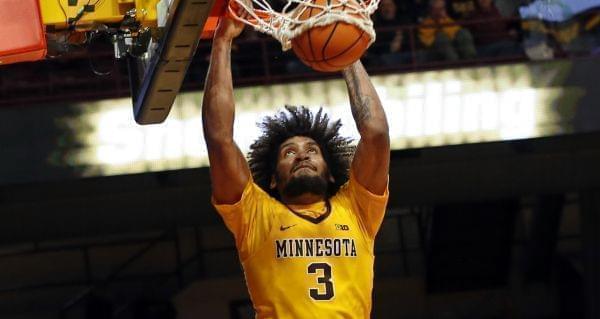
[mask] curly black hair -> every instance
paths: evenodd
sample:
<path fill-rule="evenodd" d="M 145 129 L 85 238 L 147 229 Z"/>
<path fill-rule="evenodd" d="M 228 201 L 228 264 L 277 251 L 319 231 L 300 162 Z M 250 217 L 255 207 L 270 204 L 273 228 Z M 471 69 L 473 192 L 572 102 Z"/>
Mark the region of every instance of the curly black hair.
<path fill-rule="evenodd" d="M 354 146 L 350 145 L 353 139 L 340 136 L 339 130 L 342 125 L 340 119 L 330 123 L 330 118 L 321 108 L 314 114 L 308 108 L 286 105 L 285 111 L 281 111 L 273 116 L 267 116 L 258 125 L 264 133 L 250 147 L 250 151 L 248 155 L 248 161 L 255 183 L 272 196 L 279 199 L 279 195 L 276 189 L 270 189 L 271 178 L 275 174 L 278 156 L 279 146 L 288 139 L 295 136 L 305 136 L 313 139 L 319 146 L 329 170 L 334 179 L 333 183 L 329 183 L 327 196 L 333 196 L 348 179 L 350 160 L 354 152 Z"/>

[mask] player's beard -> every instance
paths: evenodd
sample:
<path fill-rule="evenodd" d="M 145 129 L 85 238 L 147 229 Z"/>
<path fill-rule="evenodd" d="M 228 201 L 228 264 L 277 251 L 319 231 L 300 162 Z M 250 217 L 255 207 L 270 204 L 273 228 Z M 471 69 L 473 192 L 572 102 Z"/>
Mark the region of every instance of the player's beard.
<path fill-rule="evenodd" d="M 327 193 L 328 189 L 328 184 L 326 179 L 321 176 L 309 175 L 300 175 L 302 176 L 293 177 L 285 186 L 282 191 L 283 195 L 287 197 L 296 197 L 307 193 L 311 193 L 317 195 L 325 197 Z"/>

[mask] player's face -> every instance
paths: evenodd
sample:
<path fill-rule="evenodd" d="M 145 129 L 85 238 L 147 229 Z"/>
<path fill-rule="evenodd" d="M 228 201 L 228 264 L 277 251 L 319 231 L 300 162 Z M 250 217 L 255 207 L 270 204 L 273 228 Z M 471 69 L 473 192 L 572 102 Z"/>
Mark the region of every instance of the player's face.
<path fill-rule="evenodd" d="M 301 136 L 295 136 L 283 142 L 279 148 L 277 167 L 276 166 L 277 176 L 272 177 L 271 188 L 276 188 L 281 192 L 286 190 L 286 186 L 290 186 L 295 184 L 300 183 L 300 187 L 294 186 L 294 194 L 302 193 L 302 185 L 306 186 L 305 192 L 309 192 L 318 191 L 314 188 L 320 188 L 316 185 L 324 185 L 326 191 L 328 181 L 333 182 L 333 178 L 329 173 L 328 167 L 323 157 L 322 151 L 319 146 L 312 138 Z"/>

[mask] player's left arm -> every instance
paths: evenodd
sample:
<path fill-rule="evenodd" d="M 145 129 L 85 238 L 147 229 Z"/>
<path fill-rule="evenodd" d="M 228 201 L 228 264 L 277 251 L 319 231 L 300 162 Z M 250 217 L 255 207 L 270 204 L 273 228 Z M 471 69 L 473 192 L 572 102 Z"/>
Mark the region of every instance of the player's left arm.
<path fill-rule="evenodd" d="M 352 172 L 357 182 L 373 194 L 382 195 L 386 190 L 389 170 L 390 154 L 390 145 L 389 130 L 386 116 L 378 95 L 368 75 L 361 62 L 357 61 L 342 71 L 349 93 L 352 114 L 359 132 L 360 137 L 351 166 Z"/>

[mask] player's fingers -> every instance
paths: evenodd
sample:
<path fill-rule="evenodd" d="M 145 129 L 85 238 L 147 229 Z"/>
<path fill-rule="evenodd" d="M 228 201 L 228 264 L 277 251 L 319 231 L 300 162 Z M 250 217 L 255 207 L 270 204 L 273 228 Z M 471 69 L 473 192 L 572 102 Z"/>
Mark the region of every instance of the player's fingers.
<path fill-rule="evenodd" d="M 251 0 L 240 0 L 243 4 L 245 6 L 239 6 L 241 11 L 242 12 L 238 11 L 238 16 L 242 17 L 247 18 L 250 16 L 249 11 L 253 9 L 253 5 Z"/>
<path fill-rule="evenodd" d="M 254 20 L 253 10 L 252 0 L 231 0 L 230 7 L 231 11 L 228 11 L 227 15 L 228 17 L 238 21 L 241 20 L 245 21 L 249 21 L 252 23 Z"/>
<path fill-rule="evenodd" d="M 229 18 L 234 19 L 234 16 L 241 17 L 244 10 L 242 6 L 235 0 L 230 0 L 229 5 L 226 16 Z"/>
<path fill-rule="evenodd" d="M 241 4 L 246 4 L 242 2 L 244 1 L 232 0 L 231 0 L 233 3 L 232 7 L 235 13 L 238 17 L 241 17 L 245 10 L 243 5 Z"/>
<path fill-rule="evenodd" d="M 251 18 L 251 16 L 249 12 L 248 11 L 244 11 L 240 16 L 242 19 L 247 20 L 250 18 Z"/>

